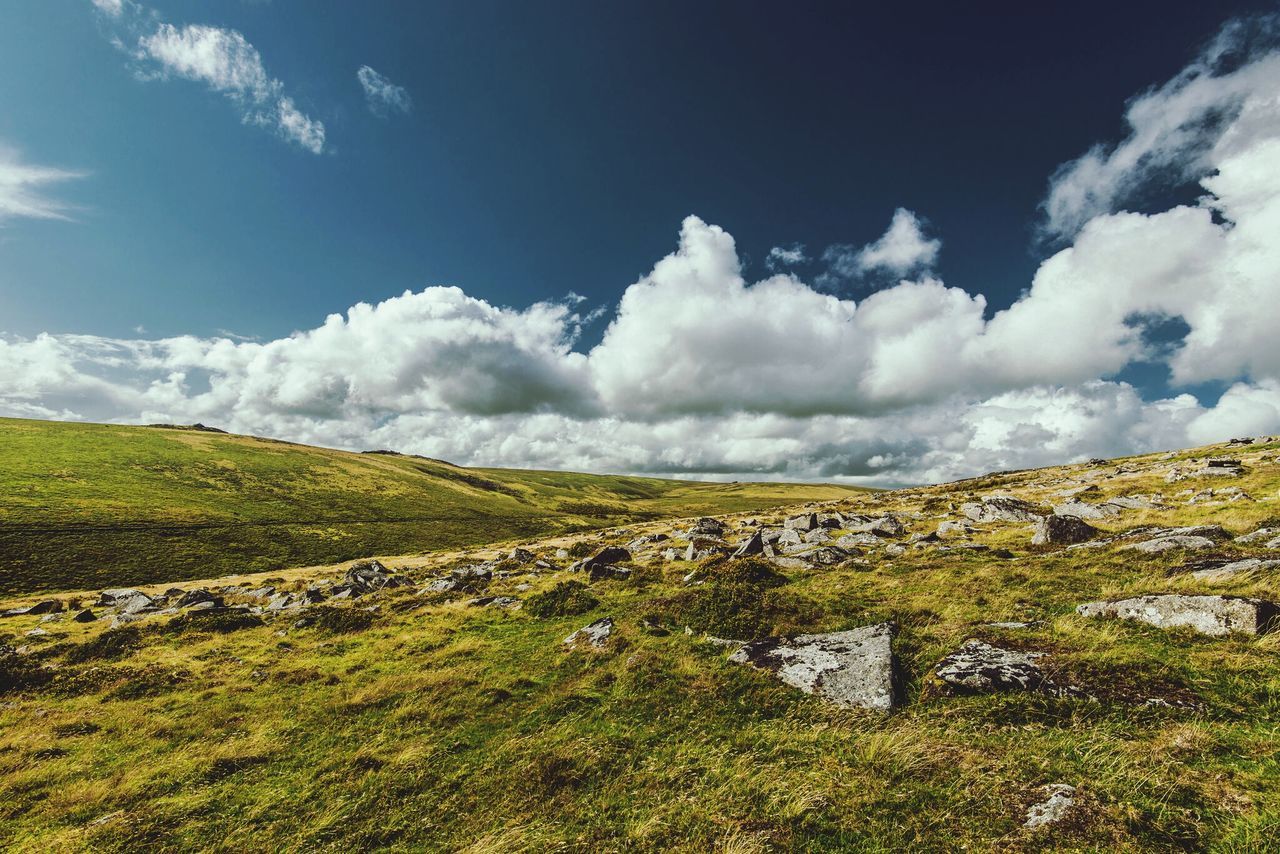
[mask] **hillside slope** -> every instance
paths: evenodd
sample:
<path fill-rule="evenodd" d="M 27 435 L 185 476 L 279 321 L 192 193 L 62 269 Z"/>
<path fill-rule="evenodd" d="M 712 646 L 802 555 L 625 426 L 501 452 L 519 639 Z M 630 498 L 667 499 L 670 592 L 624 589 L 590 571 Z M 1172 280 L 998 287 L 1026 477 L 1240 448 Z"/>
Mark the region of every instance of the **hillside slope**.
<path fill-rule="evenodd" d="M 713 484 L 650 478 L 460 467 L 419 457 L 347 452 L 201 430 L 0 419 L 0 594 L 40 590 L 69 590 L 103 584 L 141 584 L 338 561 L 373 554 L 400 554 L 562 532 L 642 519 L 745 510 L 851 494 L 850 488 L 817 484 Z"/>
<path fill-rule="evenodd" d="M 936 487 L 857 495 L 765 514 L 730 514 L 715 521 L 661 520 L 493 548 L 124 592 L 62 596 L 0 622 L 0 846 L 33 850 L 133 850 L 786 851 L 1270 851 L 1280 828 L 1280 633 L 1273 604 L 1280 601 L 1280 441 L 1267 441 L 981 477 Z M 574 568 L 572 559 L 621 548 Z"/>

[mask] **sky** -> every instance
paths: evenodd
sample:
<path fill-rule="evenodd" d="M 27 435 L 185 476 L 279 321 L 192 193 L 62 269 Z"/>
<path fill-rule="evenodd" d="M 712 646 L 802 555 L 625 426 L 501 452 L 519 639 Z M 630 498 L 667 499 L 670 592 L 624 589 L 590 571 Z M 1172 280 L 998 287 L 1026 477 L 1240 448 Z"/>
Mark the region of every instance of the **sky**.
<path fill-rule="evenodd" d="M 1280 432 L 1280 20 L 1280 4 L 1079 3 L 986 12 L 971 4 L 914 4 L 908 9 L 829 3 L 377 3 L 139 0 L 0 1 L 0 415 L 138 423 L 202 421 L 232 430 L 358 450 L 385 447 L 468 463 L 727 479 L 815 479 L 891 485 Z"/>

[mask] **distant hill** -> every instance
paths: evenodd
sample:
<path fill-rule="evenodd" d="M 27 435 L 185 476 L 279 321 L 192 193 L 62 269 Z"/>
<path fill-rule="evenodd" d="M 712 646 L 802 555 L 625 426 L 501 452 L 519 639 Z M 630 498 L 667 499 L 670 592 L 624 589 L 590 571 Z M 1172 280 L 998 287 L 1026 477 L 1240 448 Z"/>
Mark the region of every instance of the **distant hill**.
<path fill-rule="evenodd" d="M 846 496 L 859 490 L 834 485 L 758 483 L 716 484 L 653 478 L 459 467 L 441 461 L 392 453 L 354 453 L 226 433 L 205 427 L 133 426 L 0 419 L 0 594 L 172 581 L 343 560 L 377 554 L 402 554 L 559 533 L 672 516 L 733 512 Z"/>

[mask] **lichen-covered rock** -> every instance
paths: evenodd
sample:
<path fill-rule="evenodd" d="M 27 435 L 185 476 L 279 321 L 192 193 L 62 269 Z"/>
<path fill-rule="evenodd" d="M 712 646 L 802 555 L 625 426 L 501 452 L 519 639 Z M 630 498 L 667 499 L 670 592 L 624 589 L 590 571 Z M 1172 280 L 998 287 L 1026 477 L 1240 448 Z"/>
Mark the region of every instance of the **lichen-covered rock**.
<path fill-rule="evenodd" d="M 762 534 L 757 530 L 751 537 L 739 544 L 732 556 L 738 558 L 754 555 L 762 554 L 764 550 L 764 544 Z"/>
<path fill-rule="evenodd" d="M 960 511 L 972 521 L 981 523 L 1002 521 L 1007 522 L 1033 522 L 1047 514 L 1044 510 L 1029 502 L 1009 496 L 987 496 L 976 502 L 967 503 L 961 506 Z"/>
<path fill-rule="evenodd" d="M 1052 784 L 1041 787 L 1040 792 L 1047 796 L 1045 800 L 1030 807 L 1027 812 L 1024 827 L 1032 830 L 1057 823 L 1066 818 L 1076 804 L 1075 787 L 1067 784 Z"/>
<path fill-rule="evenodd" d="M 1214 547 L 1214 541 L 1206 537 L 1201 536 L 1171 535 L 1143 541 L 1126 547 L 1130 549 L 1149 554 L 1157 554 L 1176 549 L 1193 550 L 1200 550 Z"/>
<path fill-rule="evenodd" d="M 1055 513 L 1041 518 L 1036 524 L 1036 528 L 1031 543 L 1035 545 L 1064 544 L 1074 544 L 1088 541 L 1096 537 L 1101 532 L 1076 516 L 1059 515 Z"/>
<path fill-rule="evenodd" d="M 1206 635 L 1223 636 L 1236 632 L 1260 634 L 1273 628 L 1280 610 L 1276 603 L 1248 597 L 1213 595 L 1154 594 L 1121 599 L 1086 603 L 1077 607 L 1077 613 L 1087 617 L 1103 617 L 1137 621 L 1161 628 L 1189 628 Z"/>
<path fill-rule="evenodd" d="M 1045 674 L 1039 663 L 1047 653 L 1011 650 L 998 647 L 971 638 L 958 649 L 944 657 L 935 667 L 935 676 L 952 692 L 961 694 L 1021 691 L 1038 693 L 1060 697 L 1084 697 L 1084 693 L 1076 687 L 1058 685 Z"/>
<path fill-rule="evenodd" d="M 843 632 L 767 638 L 745 644 L 730 657 L 730 661 L 770 671 L 787 684 L 843 707 L 890 711 L 900 702 L 899 667 L 891 645 L 896 631 L 893 623 L 883 623 Z"/>
<path fill-rule="evenodd" d="M 1095 504 L 1077 500 L 1073 500 L 1054 507 L 1054 513 L 1060 516 L 1073 516 L 1081 519 L 1098 520 L 1109 518 L 1118 515 L 1122 512 L 1122 508 L 1110 502 Z"/>
<path fill-rule="evenodd" d="M 587 646 L 598 649 L 604 649 L 613 630 L 614 623 L 611 617 L 604 617 L 572 633 L 564 639 L 563 644 L 571 649 L 581 646 Z"/>
<path fill-rule="evenodd" d="M 1226 581 L 1247 573 L 1265 571 L 1269 571 L 1280 568 L 1280 560 L 1271 559 L 1248 558 L 1229 562 L 1222 562 L 1217 565 L 1194 570 L 1190 573 L 1191 577 L 1199 581 L 1211 582 Z"/>
<path fill-rule="evenodd" d="M 818 516 L 814 513 L 809 513 L 791 517 L 785 520 L 783 527 L 801 532 L 807 532 L 819 526 Z"/>

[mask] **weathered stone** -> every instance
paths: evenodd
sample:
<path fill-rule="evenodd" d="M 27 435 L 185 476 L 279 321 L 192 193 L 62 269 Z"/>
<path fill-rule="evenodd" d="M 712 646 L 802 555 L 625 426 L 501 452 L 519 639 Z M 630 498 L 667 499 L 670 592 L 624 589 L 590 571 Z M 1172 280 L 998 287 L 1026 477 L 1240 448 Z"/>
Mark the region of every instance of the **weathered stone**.
<path fill-rule="evenodd" d="M 1033 545 L 1070 544 L 1085 542 L 1096 537 L 1101 532 L 1076 516 L 1066 515 L 1059 515 L 1055 513 L 1041 518 L 1036 524 L 1035 532 L 1031 541 Z"/>
<path fill-rule="evenodd" d="M 507 596 L 488 596 L 468 600 L 467 605 L 473 607 L 507 607 L 519 604 L 520 600 L 516 598 Z"/>
<path fill-rule="evenodd" d="M 764 549 L 763 539 L 761 533 L 757 531 L 749 538 L 740 544 L 734 552 L 732 557 L 740 558 L 752 555 L 762 554 Z"/>
<path fill-rule="evenodd" d="M 809 513 L 787 518 L 784 522 L 784 528 L 795 530 L 803 533 L 812 530 L 818 526 L 818 518 L 816 513 Z"/>
<path fill-rule="evenodd" d="M 807 544 L 822 544 L 831 540 L 831 536 L 828 530 L 820 527 L 808 532 L 803 535 L 803 541 Z"/>
<path fill-rule="evenodd" d="M 571 570 L 591 572 L 594 567 L 609 566 L 630 561 L 632 557 L 631 553 L 625 548 L 614 546 L 609 546 L 600 550 L 596 555 L 578 562 L 571 566 Z"/>
<path fill-rule="evenodd" d="M 1170 535 L 1141 542 L 1124 547 L 1126 548 L 1150 554 L 1156 554 L 1176 549 L 1195 550 L 1207 549 L 1214 547 L 1214 541 L 1201 536 Z"/>
<path fill-rule="evenodd" d="M 689 530 L 690 535 L 698 534 L 719 537 L 723 535 L 726 529 L 726 525 L 718 520 L 708 517 L 702 517 L 697 520 Z"/>
<path fill-rule="evenodd" d="M 609 580 L 624 580 L 628 578 L 632 575 L 632 569 L 610 565 L 594 565 L 588 572 L 588 576 L 590 581 Z"/>
<path fill-rule="evenodd" d="M 1117 600 L 1091 602 L 1077 606 L 1077 613 L 1087 617 L 1103 617 L 1137 621 L 1161 628 L 1186 627 L 1206 635 L 1224 636 L 1234 632 L 1260 634 L 1273 628 L 1280 609 L 1275 603 L 1264 600 L 1234 596 L 1209 595 L 1154 594 Z"/>
<path fill-rule="evenodd" d="M 972 521 L 981 523 L 1001 521 L 1008 522 L 1034 522 L 1046 514 L 1044 510 L 1026 501 L 1008 496 L 987 496 L 976 502 L 967 503 L 961 506 L 961 512 Z"/>
<path fill-rule="evenodd" d="M 86 623 L 95 621 L 97 617 L 90 609 L 83 609 L 74 615 L 73 622 Z"/>
<path fill-rule="evenodd" d="M 1100 520 L 1118 515 L 1122 512 L 1122 508 L 1109 502 L 1098 504 L 1093 504 L 1081 501 L 1071 501 L 1054 507 L 1054 513 L 1059 516 L 1072 516 L 1082 519 Z"/>
<path fill-rule="evenodd" d="M 1235 542 L 1243 544 L 1253 544 L 1266 542 L 1280 536 L 1280 528 L 1274 527 L 1264 526 L 1250 533 L 1235 538 Z"/>
<path fill-rule="evenodd" d="M 580 646 L 588 646 L 598 649 L 604 649 L 613 631 L 614 623 L 611 617 L 604 617 L 572 633 L 564 639 L 563 644 L 571 648 L 576 648 Z"/>
<path fill-rule="evenodd" d="M 1032 830 L 1058 823 L 1067 817 L 1075 806 L 1075 787 L 1064 784 L 1051 784 L 1041 787 L 1040 792 L 1046 796 L 1045 800 L 1030 807 L 1027 812 L 1024 827 Z"/>
<path fill-rule="evenodd" d="M 357 563 L 349 568 L 344 577 L 344 582 L 352 588 L 353 595 L 370 593 L 384 588 L 401 586 L 404 582 L 394 576 L 392 572 L 375 559 Z"/>
<path fill-rule="evenodd" d="M 532 552 L 521 547 L 516 547 L 508 554 L 508 559 L 522 564 L 529 563 L 536 560 L 536 555 Z"/>
<path fill-rule="evenodd" d="M 937 526 L 936 533 L 939 537 L 955 534 L 967 535 L 973 533 L 974 529 L 970 526 L 962 522 L 956 521 L 944 521 Z"/>
<path fill-rule="evenodd" d="M 199 603 L 216 601 L 220 597 L 216 597 L 212 592 L 202 588 L 195 588 L 191 590 L 182 592 L 173 604 L 179 607 L 188 607 Z"/>
<path fill-rule="evenodd" d="M 1007 650 L 972 638 L 941 660 L 935 668 L 935 676 L 954 693 L 987 693 L 1013 691 L 1033 692 L 1060 697 L 1084 697 L 1083 692 L 1074 687 L 1058 685 L 1048 678 L 1038 663 L 1047 653 Z"/>
<path fill-rule="evenodd" d="M 890 711 L 900 702 L 899 668 L 891 646 L 896 629 L 892 623 L 883 623 L 843 632 L 767 638 L 746 644 L 731 656 L 730 661 L 770 671 L 787 684 L 843 707 Z"/>
<path fill-rule="evenodd" d="M 1252 572 L 1269 571 L 1280 567 L 1280 560 L 1267 560 L 1256 558 L 1246 559 L 1222 563 L 1220 565 L 1192 571 L 1190 576 L 1199 581 L 1213 582 L 1229 580 L 1237 576 Z"/>

